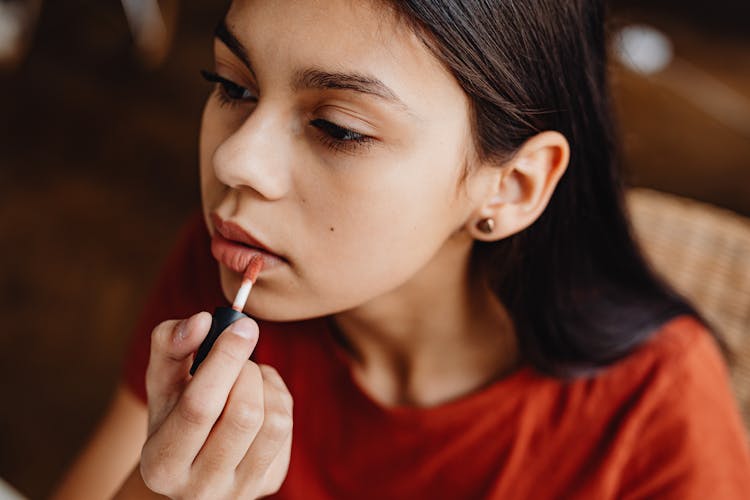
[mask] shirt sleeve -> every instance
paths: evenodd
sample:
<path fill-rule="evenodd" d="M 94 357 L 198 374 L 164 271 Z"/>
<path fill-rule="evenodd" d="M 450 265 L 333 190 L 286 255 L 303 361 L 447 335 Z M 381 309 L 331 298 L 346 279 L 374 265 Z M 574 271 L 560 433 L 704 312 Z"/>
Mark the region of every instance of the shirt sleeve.
<path fill-rule="evenodd" d="M 657 498 L 686 500 L 711 498 L 729 500 L 750 498 L 750 453 L 747 434 L 731 389 L 727 368 L 717 345 L 710 333 L 696 322 L 682 355 L 673 361 L 677 365 L 670 372 L 664 392 L 646 420 L 624 474 L 620 498 L 631 499 Z"/>
<path fill-rule="evenodd" d="M 175 245 L 169 253 L 141 312 L 127 350 L 122 372 L 122 378 L 129 389 L 145 404 L 147 400 L 145 384 L 145 373 L 149 360 L 151 331 L 164 320 L 185 318 L 202 310 L 210 311 L 224 301 L 219 280 L 217 266 L 210 254 L 210 239 L 201 213 L 195 213 L 189 218 L 181 229 Z"/>

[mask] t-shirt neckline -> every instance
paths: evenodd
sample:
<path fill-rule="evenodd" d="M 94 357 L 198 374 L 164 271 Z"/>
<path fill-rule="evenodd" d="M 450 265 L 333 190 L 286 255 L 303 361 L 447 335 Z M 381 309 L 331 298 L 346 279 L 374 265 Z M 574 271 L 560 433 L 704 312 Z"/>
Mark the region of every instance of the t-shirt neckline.
<path fill-rule="evenodd" d="M 359 383 L 353 375 L 351 360 L 344 347 L 337 342 L 331 322 L 331 317 L 322 318 L 321 325 L 324 350 L 330 358 L 338 379 L 342 381 L 351 396 L 356 399 L 357 404 L 367 411 L 377 414 L 383 417 L 398 420 L 441 420 L 473 413 L 480 410 L 498 407 L 497 403 L 505 400 L 518 398 L 531 381 L 541 377 L 529 363 L 523 363 L 507 374 L 467 393 L 436 405 L 431 406 L 385 405 L 370 395 Z"/>

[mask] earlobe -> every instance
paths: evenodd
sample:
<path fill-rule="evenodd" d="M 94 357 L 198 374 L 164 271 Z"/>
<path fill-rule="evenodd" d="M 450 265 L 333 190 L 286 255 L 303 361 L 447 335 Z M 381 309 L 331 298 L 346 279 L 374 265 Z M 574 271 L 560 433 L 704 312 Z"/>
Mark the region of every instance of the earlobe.
<path fill-rule="evenodd" d="M 483 233 L 488 235 L 493 233 L 495 225 L 495 219 L 488 217 L 480 220 L 476 225 L 477 229 Z"/>

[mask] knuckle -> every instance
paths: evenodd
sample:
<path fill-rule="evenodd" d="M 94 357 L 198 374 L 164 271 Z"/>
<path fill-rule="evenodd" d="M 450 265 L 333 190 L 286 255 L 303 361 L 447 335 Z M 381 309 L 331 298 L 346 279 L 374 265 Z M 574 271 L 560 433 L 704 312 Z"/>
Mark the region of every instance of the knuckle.
<path fill-rule="evenodd" d="M 213 449 L 211 453 L 200 457 L 200 471 L 202 477 L 210 477 L 214 476 L 225 467 L 225 460 L 227 456 L 226 450 L 218 449 Z M 194 488 L 192 488 L 193 493 L 197 493 L 199 491 Z M 203 480 L 200 484 L 205 485 L 207 481 Z"/>
<path fill-rule="evenodd" d="M 292 414 L 293 408 L 293 398 L 283 381 L 277 370 L 269 365 L 261 365 L 258 366 L 262 374 L 265 385 L 266 385 L 265 390 L 272 394 L 272 399 L 278 400 L 280 405 L 290 414 Z"/>
<path fill-rule="evenodd" d="M 239 402 L 234 404 L 229 413 L 228 418 L 230 425 L 235 429 L 243 433 L 254 433 L 263 425 L 264 419 L 264 411 L 256 405 L 245 402 Z"/>
<path fill-rule="evenodd" d="M 282 483 L 281 481 L 276 481 L 269 483 L 264 483 L 264 486 L 260 492 L 260 496 L 263 497 L 276 494 L 281 489 Z"/>
<path fill-rule="evenodd" d="M 191 395 L 186 391 L 177 406 L 178 416 L 183 420 L 192 425 L 202 426 L 212 424 L 215 419 L 215 415 L 210 406 L 206 401 Z"/>
<path fill-rule="evenodd" d="M 279 388 L 284 388 L 286 387 L 282 378 L 277 369 L 269 365 L 260 364 L 259 367 L 264 379 L 268 381 L 272 385 Z"/>
<path fill-rule="evenodd" d="M 266 413 L 264 423 L 263 425 L 266 427 L 269 433 L 277 438 L 286 437 L 292 430 L 293 422 L 292 418 L 285 410 L 279 409 L 269 409 Z"/>
<path fill-rule="evenodd" d="M 151 490 L 157 493 L 164 494 L 168 494 L 177 481 L 177 475 L 167 462 L 159 460 L 154 460 L 142 459 L 140 465 L 140 473 L 145 485 Z"/>
<path fill-rule="evenodd" d="M 281 403 L 284 407 L 289 413 L 291 416 L 293 409 L 293 398 L 291 394 L 287 391 L 279 392 L 279 396 Z"/>
<path fill-rule="evenodd" d="M 292 413 L 292 408 L 294 408 L 294 399 L 289 391 L 283 391 L 279 393 L 279 396 L 284 404 L 284 405 L 289 411 L 289 413 Z"/>
<path fill-rule="evenodd" d="M 190 487 L 190 491 L 184 496 L 185 500 L 213 500 L 219 498 L 226 498 L 222 495 L 216 493 L 226 489 L 221 482 L 214 478 L 208 480 L 192 481 Z"/>
<path fill-rule="evenodd" d="M 273 366 L 265 364 L 258 364 L 258 366 L 264 375 L 271 376 L 280 376 L 278 372 Z"/>
<path fill-rule="evenodd" d="M 236 496 L 233 498 L 247 498 L 260 499 L 269 495 L 262 486 L 257 480 L 249 480 L 238 486 Z"/>
<path fill-rule="evenodd" d="M 239 338 L 235 335 L 221 335 L 215 346 L 212 350 L 218 356 L 226 359 L 231 362 L 243 362 L 248 361 L 245 352 L 247 350 Z"/>
<path fill-rule="evenodd" d="M 201 462 L 200 464 L 202 475 L 206 477 L 214 477 L 222 471 L 226 467 L 227 451 L 226 449 L 214 449 L 211 454 L 201 457 Z M 208 482 L 204 480 L 200 483 L 204 485 Z"/>

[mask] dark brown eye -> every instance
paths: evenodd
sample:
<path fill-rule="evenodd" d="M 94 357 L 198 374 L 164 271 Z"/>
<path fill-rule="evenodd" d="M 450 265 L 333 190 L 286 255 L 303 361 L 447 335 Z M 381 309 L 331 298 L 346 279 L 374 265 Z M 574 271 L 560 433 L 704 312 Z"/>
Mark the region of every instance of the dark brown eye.
<path fill-rule="evenodd" d="M 311 124 L 327 133 L 332 137 L 338 140 L 347 141 L 358 141 L 367 136 L 363 135 L 322 119 L 316 119 L 311 122 Z"/>
<path fill-rule="evenodd" d="M 364 135 L 322 119 L 315 119 L 310 122 L 310 124 L 322 131 L 321 137 L 320 141 L 330 149 L 336 151 L 354 152 L 370 145 L 374 140 L 372 137 Z"/>
<path fill-rule="evenodd" d="M 249 102 L 256 102 L 257 98 L 250 90 L 235 83 L 215 73 L 204 70 L 201 70 L 201 74 L 205 80 L 217 84 L 218 96 L 221 100 L 223 104 L 227 104 L 234 105 L 244 101 Z"/>

